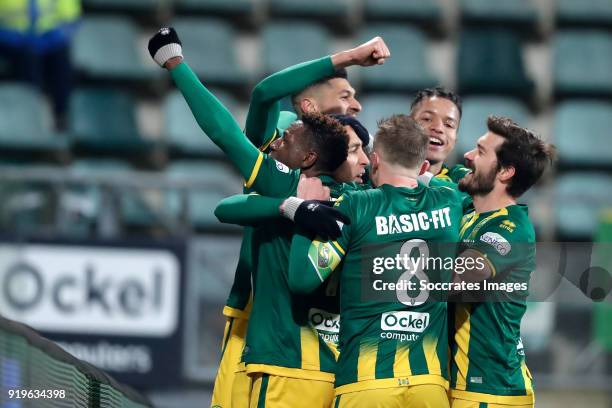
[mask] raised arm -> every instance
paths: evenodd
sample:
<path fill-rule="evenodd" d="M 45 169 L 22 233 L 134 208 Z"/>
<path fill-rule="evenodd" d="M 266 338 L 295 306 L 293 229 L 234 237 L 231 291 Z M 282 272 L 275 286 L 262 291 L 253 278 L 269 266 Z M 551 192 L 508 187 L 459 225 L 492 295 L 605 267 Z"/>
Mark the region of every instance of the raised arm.
<path fill-rule="evenodd" d="M 257 146 L 263 146 L 269 143 L 275 136 L 280 109 L 280 100 L 284 97 L 298 93 L 311 84 L 333 74 L 335 70 L 354 65 L 369 66 L 383 63 L 386 58 L 390 57 L 390 53 L 383 40 L 378 36 L 357 47 L 318 59 L 298 64 L 282 70 L 267 77 L 257 84 L 252 93 L 246 123 L 245 132 L 248 138 Z"/>

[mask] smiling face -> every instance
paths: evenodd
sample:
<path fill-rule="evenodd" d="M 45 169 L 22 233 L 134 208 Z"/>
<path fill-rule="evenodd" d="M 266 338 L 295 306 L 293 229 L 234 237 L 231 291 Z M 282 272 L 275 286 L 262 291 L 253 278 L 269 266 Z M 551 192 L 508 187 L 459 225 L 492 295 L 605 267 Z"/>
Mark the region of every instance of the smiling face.
<path fill-rule="evenodd" d="M 299 97 L 299 110 L 306 113 L 320 112 L 326 114 L 342 114 L 356 116 L 361 110 L 361 105 L 355 97 L 355 91 L 346 78 L 333 78 L 309 88 Z"/>
<path fill-rule="evenodd" d="M 292 169 L 297 169 L 301 168 L 303 161 L 308 153 L 303 142 L 303 138 L 305 129 L 303 122 L 295 122 L 290 127 L 285 130 L 283 137 L 276 140 L 270 145 L 270 156 L 280 162 Z"/>
<path fill-rule="evenodd" d="M 427 160 L 433 165 L 443 163 L 447 158 L 454 148 L 456 140 L 460 117 L 459 111 L 456 105 L 449 99 L 433 96 L 434 97 L 424 98 L 415 108 L 412 114 L 413 118 L 426 130 L 430 137 L 430 141 L 428 149 Z"/>
<path fill-rule="evenodd" d="M 478 139 L 476 148 L 464 154 L 466 166 L 472 169 L 472 172 L 465 176 L 459 183 L 459 189 L 473 196 L 478 195 L 485 195 L 493 191 L 497 180 L 498 168 L 497 150 L 503 143 L 503 137 L 489 131 L 484 135 Z"/>
<path fill-rule="evenodd" d="M 348 153 L 346 161 L 338 168 L 334 174 L 334 179 L 339 182 L 348 182 L 363 183 L 363 177 L 365 173 L 365 169 L 369 162 L 368 156 L 366 154 L 361 140 L 357 135 L 351 126 L 343 126 L 349 137 Z"/>

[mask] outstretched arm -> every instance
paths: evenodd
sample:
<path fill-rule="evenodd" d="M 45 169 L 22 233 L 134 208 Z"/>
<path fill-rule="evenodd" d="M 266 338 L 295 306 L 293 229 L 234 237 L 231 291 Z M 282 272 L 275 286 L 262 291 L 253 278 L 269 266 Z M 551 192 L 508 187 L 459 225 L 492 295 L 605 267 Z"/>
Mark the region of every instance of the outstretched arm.
<path fill-rule="evenodd" d="M 311 84 L 334 73 L 334 70 L 354 65 L 366 66 L 384 63 L 385 58 L 390 57 L 390 53 L 384 42 L 379 36 L 359 46 L 330 56 L 294 65 L 267 77 L 257 84 L 252 93 L 246 123 L 245 132 L 248 138 L 257 146 L 264 146 L 270 143 L 275 136 L 280 109 L 280 101 L 283 97 L 296 94 Z"/>

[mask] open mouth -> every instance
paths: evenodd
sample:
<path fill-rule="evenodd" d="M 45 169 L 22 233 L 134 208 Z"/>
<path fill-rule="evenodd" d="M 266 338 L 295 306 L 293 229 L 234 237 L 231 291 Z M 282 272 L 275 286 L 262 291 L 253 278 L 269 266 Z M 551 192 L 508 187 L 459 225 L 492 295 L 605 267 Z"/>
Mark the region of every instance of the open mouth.
<path fill-rule="evenodd" d="M 444 146 L 444 142 L 440 139 L 436 137 L 430 136 L 429 141 L 430 146 L 440 147 Z"/>
<path fill-rule="evenodd" d="M 365 182 L 364 181 L 365 171 L 364 171 L 354 177 L 354 182 L 361 183 Z"/>

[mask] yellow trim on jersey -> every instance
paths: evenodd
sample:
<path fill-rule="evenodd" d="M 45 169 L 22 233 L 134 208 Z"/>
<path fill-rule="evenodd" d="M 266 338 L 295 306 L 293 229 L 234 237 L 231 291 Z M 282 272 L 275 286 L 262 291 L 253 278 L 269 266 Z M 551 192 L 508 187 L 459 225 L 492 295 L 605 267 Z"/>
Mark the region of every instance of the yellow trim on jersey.
<path fill-rule="evenodd" d="M 461 390 L 451 389 L 450 394 L 451 398 L 455 398 L 465 400 L 483 403 L 509 405 L 529 405 L 534 403 L 535 397 L 532 390 L 527 390 L 528 395 L 516 396 L 504 396 L 473 392 Z"/>
<path fill-rule="evenodd" d="M 319 340 L 318 334 L 310 327 L 301 327 L 300 330 L 301 352 L 301 359 L 302 357 L 301 365 L 303 369 L 310 370 L 320 371 Z"/>
<path fill-rule="evenodd" d="M 506 207 L 504 207 L 483 219 L 478 224 L 470 234 L 473 238 L 479 231 L 481 227 L 484 225 L 489 221 L 497 217 L 502 216 L 508 215 L 508 211 Z"/>
<path fill-rule="evenodd" d="M 365 344 L 361 343 L 360 346 L 358 358 L 357 377 L 360 380 L 375 379 L 375 373 L 377 354 L 377 345 L 373 344 Z"/>
<path fill-rule="evenodd" d="M 320 371 L 292 368 L 263 364 L 246 364 L 246 370 L 248 374 L 257 373 L 265 373 L 271 375 L 275 375 L 284 377 L 331 382 L 333 383 L 335 379 L 334 373 Z"/>
<path fill-rule="evenodd" d="M 465 232 L 470 226 L 474 224 L 474 222 L 478 219 L 479 215 L 478 213 L 474 212 L 473 212 L 469 221 L 468 221 L 464 224 L 461 227 L 459 236 L 463 238 L 463 236 Z"/>
<path fill-rule="evenodd" d="M 404 375 L 407 376 L 412 376 L 412 373 L 409 358 L 410 352 L 410 348 L 406 345 L 402 346 L 402 342 L 398 342 L 397 344 L 394 362 L 393 369 L 394 376 L 397 377 Z"/>
<path fill-rule="evenodd" d="M 263 152 L 267 150 L 271 143 L 277 139 L 278 133 L 278 129 L 275 129 L 275 130 L 271 138 L 261 146 L 259 148 L 260 151 Z"/>
<path fill-rule="evenodd" d="M 229 306 L 224 306 L 222 313 L 224 316 L 229 317 L 243 319 L 248 320 L 250 315 L 250 311 L 233 308 Z"/>
<path fill-rule="evenodd" d="M 253 184 L 257 176 L 264 158 L 264 154 L 260 151 L 257 159 L 250 176 L 248 180 L 245 184 L 245 188 L 250 188 Z"/>
<path fill-rule="evenodd" d="M 455 341 L 458 348 L 455 354 L 454 359 L 455 363 L 458 367 L 456 383 L 456 388 L 459 390 L 465 390 L 467 385 L 466 377 L 469 365 L 469 359 L 468 355 L 469 351 L 470 335 L 471 326 L 470 319 L 470 313 L 468 310 L 469 305 L 457 304 L 455 315 Z"/>
<path fill-rule="evenodd" d="M 449 383 L 446 379 L 439 375 L 434 375 L 428 374 L 426 375 L 418 375 L 403 377 L 380 379 L 375 379 L 357 382 L 340 386 L 336 388 L 335 393 L 338 395 L 372 389 L 403 387 L 407 387 L 419 385 L 432 384 L 443 386 L 447 391 L 449 387 Z"/>
<path fill-rule="evenodd" d="M 334 246 L 341 254 L 343 257 L 346 253 L 345 250 L 341 247 L 337 241 L 331 241 Z"/>
<path fill-rule="evenodd" d="M 491 270 L 491 278 L 493 278 L 497 275 L 496 269 L 492 262 L 488 259 L 487 255 L 482 253 L 481 251 L 471 248 L 470 247 L 470 251 L 477 253 L 479 257 L 483 259 L 488 265 L 490 270 Z"/>
<path fill-rule="evenodd" d="M 525 389 L 529 392 L 533 393 L 533 387 L 531 378 L 532 378 L 531 374 L 524 360 L 523 360 L 521 364 L 521 369 L 523 378 L 525 385 Z"/>
<path fill-rule="evenodd" d="M 442 180 L 452 182 L 452 180 L 448 174 L 449 173 L 449 169 L 445 167 L 443 167 L 440 172 L 436 175 L 434 177 Z"/>
<path fill-rule="evenodd" d="M 423 343 L 423 347 L 429 374 L 442 374 L 440 363 L 437 352 L 437 347 L 438 339 L 433 336 L 429 336 L 424 339 Z"/>

